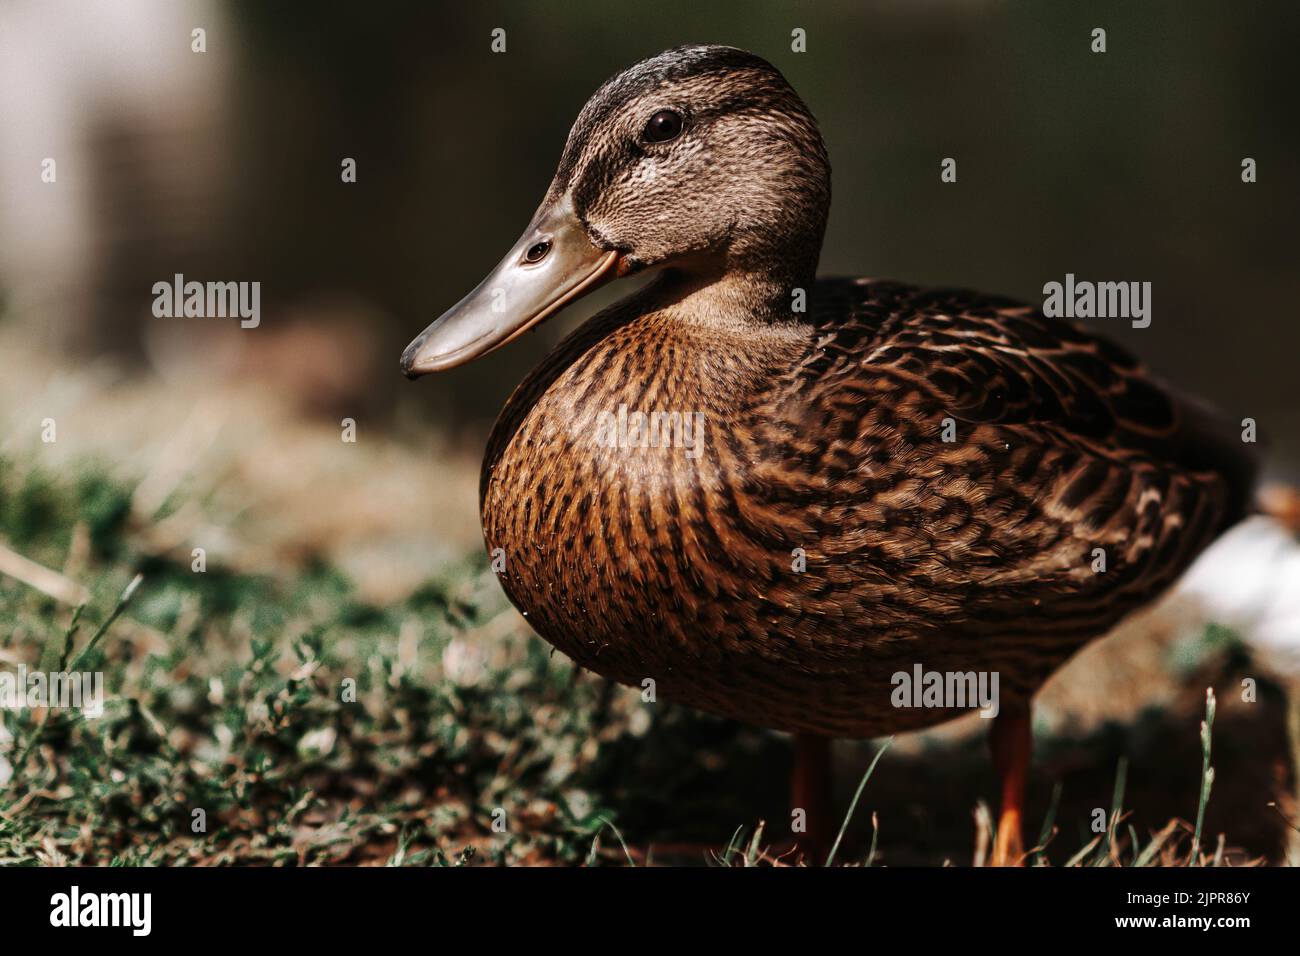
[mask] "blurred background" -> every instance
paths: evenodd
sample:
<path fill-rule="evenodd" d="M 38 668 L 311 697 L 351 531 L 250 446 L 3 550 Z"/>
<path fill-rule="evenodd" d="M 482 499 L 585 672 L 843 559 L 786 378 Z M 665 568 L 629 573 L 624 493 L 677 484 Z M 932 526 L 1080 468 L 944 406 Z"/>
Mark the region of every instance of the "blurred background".
<path fill-rule="evenodd" d="M 1300 465 L 1300 387 L 1290 365 L 1300 348 L 1295 225 L 1300 206 L 1300 136 L 1294 120 L 1299 12 L 1290 4 L 1150 3 L 865 2 L 626 3 L 322 4 L 137 0 L 106 5 L 57 0 L 4 0 L 0 25 L 0 283 L 10 304 L 8 322 L 38 333 L 51 354 L 72 366 L 111 361 L 135 377 L 215 361 L 223 374 L 273 378 L 311 409 L 394 416 L 401 406 L 458 434 L 478 435 L 543 349 L 600 303 L 586 303 L 524 345 L 413 388 L 393 373 L 403 345 L 480 279 L 526 223 L 548 183 L 572 119 L 599 82 L 638 59 L 683 42 L 725 42 L 757 51 L 783 70 L 818 116 L 834 162 L 834 202 L 822 271 L 975 287 L 1041 302 L 1043 283 L 1073 271 L 1079 277 L 1152 281 L 1155 317 L 1149 330 L 1105 326 L 1172 380 L 1258 422 L 1279 469 Z M 226 324 L 152 319 L 150 285 L 179 271 L 193 278 L 261 281 L 264 325 L 252 335 Z M 958 159 L 958 184 L 939 182 L 940 159 Z M 41 182 L 42 158 L 58 159 L 58 185 Z M 207 29 L 207 53 L 190 52 L 190 29 Z M 1242 157 L 1258 161 L 1258 183 L 1241 183 Z M 1090 52 L 1090 30 L 1107 29 L 1107 53 Z M 340 183 L 342 158 L 357 160 L 357 183 Z M 793 28 L 807 30 L 807 53 L 791 52 Z M 490 52 L 491 32 L 506 30 L 506 53 Z"/>
<path fill-rule="evenodd" d="M 487 431 L 510 391 L 564 333 L 628 289 L 608 288 L 503 351 L 413 386 L 397 373 L 404 344 L 479 281 L 526 224 L 545 190 L 572 120 L 597 85 L 632 62 L 683 42 L 723 42 L 752 50 L 778 65 L 818 117 L 832 157 L 834 200 L 821 271 L 978 288 L 1041 303 L 1044 282 L 1076 277 L 1153 283 L 1153 324 L 1139 331 L 1116 319 L 1098 323 L 1172 382 L 1258 424 L 1272 481 L 1300 479 L 1300 292 L 1296 232 L 1300 202 L 1300 131 L 1296 123 L 1300 7 L 1287 3 L 766 0 L 743 2 L 322 2 L 309 5 L 205 0 L 0 0 L 0 480 L 4 538 L 109 604 L 129 571 L 186 563 L 199 543 L 222 573 L 293 580 L 306 569 L 337 569 L 353 599 L 378 608 L 412 600 L 434 575 L 458 576 L 478 552 L 477 472 Z M 1057 731 L 1133 720 L 1151 699 L 1189 703 L 1192 777 L 1205 654 L 1181 648 L 1182 671 L 1147 645 L 1128 658 L 1098 657 L 1046 707 Z M 179 272 L 189 280 L 261 282 L 261 327 L 245 330 L 235 320 L 154 318 L 152 285 Z M 134 647 L 167 647 L 182 616 L 154 608 L 125 619 Z M 1269 752 L 1248 795 L 1290 791 L 1279 702 Z M 64 623 L 68 594 L 18 613 L 6 648 L 43 640 L 34 613 Z M 1155 628 L 1170 646 L 1208 621 L 1186 607 Z M 345 615 L 342 630 L 373 627 L 378 645 L 398 655 L 400 622 L 357 624 Z M 1265 825 L 1246 841 L 1260 854 L 1277 851 L 1287 830 Z M 1124 742 L 1105 739 L 1105 790 Z M 243 607 L 229 596 L 216 599 L 226 628 Z M 942 158 L 958 159 L 958 183 L 940 183 Z M 357 421 L 357 445 L 339 442 L 341 419 Z M 1241 182 L 1243 158 L 1258 162 L 1258 182 Z M 1106 29 L 1106 53 L 1090 52 L 1094 27 Z M 356 159 L 356 183 L 341 182 L 343 159 Z M 41 441 L 44 420 L 57 421 L 58 442 Z M 509 615 L 492 632 L 528 633 Z M 791 51 L 793 29 L 806 30 L 806 52 Z M 191 51 L 193 29 L 205 30 L 206 53 Z M 461 639 L 431 628 L 444 653 Z M 910 850 L 934 863 L 951 847 Z M 42 181 L 44 159 L 57 161 L 57 181 Z M 505 29 L 505 53 L 491 50 L 494 29 Z M 948 822 L 969 825 L 968 802 Z"/>

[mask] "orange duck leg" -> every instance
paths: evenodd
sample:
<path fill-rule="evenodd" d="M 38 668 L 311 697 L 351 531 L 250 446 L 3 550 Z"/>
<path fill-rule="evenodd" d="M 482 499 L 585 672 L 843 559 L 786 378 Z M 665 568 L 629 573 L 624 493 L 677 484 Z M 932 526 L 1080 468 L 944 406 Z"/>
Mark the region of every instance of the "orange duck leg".
<path fill-rule="evenodd" d="M 995 771 L 1001 783 L 1001 809 L 991 861 L 992 866 L 1021 866 L 1024 862 L 1024 850 L 1022 830 L 1027 781 L 1032 752 L 1032 736 L 1029 704 L 1025 702 L 1005 704 L 994 720 L 990 735 L 990 747 Z"/>

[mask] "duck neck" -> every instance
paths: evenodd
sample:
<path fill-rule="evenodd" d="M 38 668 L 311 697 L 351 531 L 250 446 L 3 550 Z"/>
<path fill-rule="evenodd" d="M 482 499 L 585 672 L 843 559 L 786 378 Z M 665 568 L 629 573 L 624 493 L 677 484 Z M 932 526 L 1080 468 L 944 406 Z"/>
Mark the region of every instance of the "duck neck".
<path fill-rule="evenodd" d="M 807 321 L 807 309 L 814 281 L 815 267 L 815 262 L 805 269 L 795 270 L 748 269 L 732 267 L 668 268 L 647 290 L 654 298 L 658 307 L 671 310 L 679 317 L 693 324 L 751 329 L 764 328 L 776 332 L 804 326 Z"/>

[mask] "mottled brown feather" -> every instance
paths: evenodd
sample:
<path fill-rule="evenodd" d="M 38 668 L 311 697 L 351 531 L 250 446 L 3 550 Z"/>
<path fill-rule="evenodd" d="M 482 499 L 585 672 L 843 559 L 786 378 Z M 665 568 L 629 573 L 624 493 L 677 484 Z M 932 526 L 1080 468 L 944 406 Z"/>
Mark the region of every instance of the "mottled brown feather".
<path fill-rule="evenodd" d="M 1004 698 L 1029 696 L 1072 652 L 1160 593 L 1246 506 L 1254 467 L 1242 450 L 1216 435 L 1209 416 L 1173 395 L 1122 350 L 1083 329 L 1002 298 L 871 280 L 821 280 L 813 290 L 810 320 L 763 327 L 703 321 L 685 311 L 671 275 L 603 313 L 566 340 L 514 393 L 492 435 L 482 476 L 481 508 L 487 546 L 506 550 L 503 587 L 540 635 L 583 666 L 629 685 L 653 678 L 658 693 L 708 711 L 775 728 L 861 737 L 922 727 L 955 715 L 951 711 L 892 708 L 890 675 L 918 664 L 936 671 L 997 670 Z M 597 416 L 621 405 L 645 411 L 701 411 L 706 417 L 706 446 L 697 459 L 678 448 L 610 448 L 596 444 Z M 1095 548 L 1106 550 L 1106 573 L 1092 571 Z M 807 552 L 806 572 L 791 570 L 796 548 Z M 947 417 L 956 423 L 956 441 L 941 438 Z"/>
<path fill-rule="evenodd" d="M 593 319 L 563 343 L 515 392 L 492 433 L 482 477 L 481 506 L 487 548 L 505 550 L 504 588 L 538 633 L 585 668 L 716 713 L 779 729 L 862 737 L 926 726 L 955 715 L 950 709 L 892 707 L 891 677 L 918 664 L 930 671 L 997 671 L 1003 705 L 1028 696 L 1071 654 L 1166 588 L 1213 538 L 1246 511 L 1255 467 L 1239 439 L 1211 413 L 1173 394 L 1123 350 L 1085 330 L 1013 301 L 975 293 L 855 279 L 813 281 L 831 196 L 829 163 L 816 121 L 779 72 L 754 55 L 723 47 L 683 47 L 639 63 L 602 86 L 574 123 L 546 202 L 570 201 L 594 245 L 620 254 L 620 273 L 662 268 L 657 281 Z M 698 458 L 679 447 L 617 448 L 598 443 L 599 419 L 623 406 L 633 411 L 703 413 L 707 432 Z M 668 108 L 682 116 L 683 133 L 670 143 L 648 144 L 639 135 L 648 117 Z M 1093 571 L 1097 548 L 1105 552 L 1106 572 Z M 809 311 L 791 311 L 805 289 Z"/>

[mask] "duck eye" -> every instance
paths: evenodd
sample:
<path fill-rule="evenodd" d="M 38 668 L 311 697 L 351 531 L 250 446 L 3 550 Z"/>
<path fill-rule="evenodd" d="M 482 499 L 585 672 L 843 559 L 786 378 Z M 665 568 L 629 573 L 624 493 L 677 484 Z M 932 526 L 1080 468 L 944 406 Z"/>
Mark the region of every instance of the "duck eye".
<path fill-rule="evenodd" d="M 653 115 L 644 129 L 643 136 L 646 141 L 653 143 L 660 143 L 670 141 L 679 135 L 683 126 L 682 115 L 672 110 L 662 110 Z"/>
<path fill-rule="evenodd" d="M 530 263 L 535 263 L 540 261 L 549 253 L 551 246 L 551 240 L 542 240 L 529 247 L 525 254 L 525 260 Z"/>

